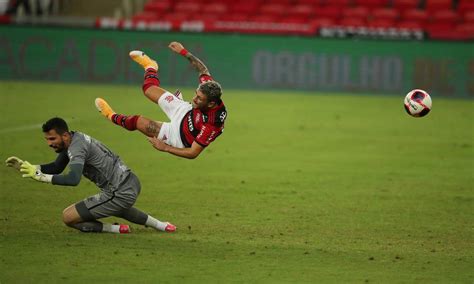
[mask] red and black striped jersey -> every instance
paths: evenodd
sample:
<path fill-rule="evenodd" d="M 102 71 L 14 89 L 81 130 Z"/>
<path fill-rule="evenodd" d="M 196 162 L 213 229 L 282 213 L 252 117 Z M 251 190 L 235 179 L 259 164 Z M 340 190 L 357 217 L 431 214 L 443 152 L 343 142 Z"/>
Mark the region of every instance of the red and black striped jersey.
<path fill-rule="evenodd" d="M 206 113 L 194 108 L 186 114 L 181 122 L 180 130 L 181 134 L 181 139 L 185 147 L 191 147 L 192 143 L 195 141 L 202 146 L 205 147 L 209 145 L 213 141 L 224 131 L 224 124 L 227 114 L 224 103 L 221 101 L 219 105 L 214 108 L 209 110 Z M 200 76 L 200 83 L 213 80 L 211 76 L 205 75 Z"/>

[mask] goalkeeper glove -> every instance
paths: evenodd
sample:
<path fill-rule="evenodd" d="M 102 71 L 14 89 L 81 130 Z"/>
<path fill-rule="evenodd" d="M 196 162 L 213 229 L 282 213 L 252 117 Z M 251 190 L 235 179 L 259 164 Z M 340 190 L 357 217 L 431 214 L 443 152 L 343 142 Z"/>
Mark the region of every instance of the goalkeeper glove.
<path fill-rule="evenodd" d="M 24 161 L 21 165 L 20 170 L 23 174 L 24 179 L 25 177 L 29 177 L 37 181 L 48 183 L 51 183 L 53 175 L 43 174 L 40 169 L 36 166 L 35 165 L 31 165 L 28 161 Z"/>
<path fill-rule="evenodd" d="M 20 168 L 23 163 L 23 161 L 17 157 L 13 156 L 8 158 L 7 159 L 5 162 L 7 167 L 12 167 L 17 170 L 20 171 Z"/>

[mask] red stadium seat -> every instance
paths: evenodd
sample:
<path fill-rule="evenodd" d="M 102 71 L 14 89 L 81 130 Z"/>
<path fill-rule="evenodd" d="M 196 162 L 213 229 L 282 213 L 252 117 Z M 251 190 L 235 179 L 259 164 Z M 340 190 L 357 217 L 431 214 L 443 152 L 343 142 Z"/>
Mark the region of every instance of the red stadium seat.
<path fill-rule="evenodd" d="M 382 19 L 395 21 L 399 19 L 400 15 L 400 14 L 398 11 L 398 10 L 390 8 L 377 8 L 379 9 L 374 9 L 371 14 L 371 15 L 374 20 L 377 19 Z"/>
<path fill-rule="evenodd" d="M 367 23 L 369 27 L 378 28 L 390 28 L 395 27 L 395 20 L 389 19 L 374 19 Z"/>
<path fill-rule="evenodd" d="M 315 25 L 319 27 L 323 27 L 334 26 L 338 24 L 338 21 L 332 18 L 314 18 L 310 20 L 309 23 Z"/>
<path fill-rule="evenodd" d="M 470 22 L 471 23 L 463 23 L 456 26 L 456 30 L 461 33 L 466 35 L 468 38 L 469 39 L 474 39 L 474 23 Z"/>
<path fill-rule="evenodd" d="M 411 10 L 407 10 L 402 13 L 402 19 L 408 21 L 416 21 L 421 23 L 425 23 L 428 19 L 429 17 L 427 12 L 423 10 L 417 9 L 409 9 Z"/>
<path fill-rule="evenodd" d="M 317 7 L 315 10 L 315 16 L 323 18 L 331 18 L 335 20 L 340 19 L 342 16 L 342 8 L 337 6 L 320 6 L 322 7 Z"/>
<path fill-rule="evenodd" d="M 343 15 L 343 17 L 350 18 L 365 18 L 369 15 L 369 11 L 368 8 L 359 6 L 357 7 L 350 7 L 343 9 L 342 13 Z"/>
<path fill-rule="evenodd" d="M 222 17 L 221 20 L 230 21 L 237 21 L 235 22 L 242 21 L 247 21 L 250 16 L 249 14 L 245 13 L 230 13 L 232 14 L 228 14 Z"/>
<path fill-rule="evenodd" d="M 231 6 L 231 11 L 234 13 L 245 13 L 250 15 L 251 14 L 255 13 L 257 10 L 260 4 L 261 3 L 255 2 L 248 2 L 240 3 L 242 2 L 237 2 Z"/>
<path fill-rule="evenodd" d="M 464 22 L 467 23 L 474 23 L 474 10 L 470 11 L 468 11 L 464 14 L 463 19 Z"/>
<path fill-rule="evenodd" d="M 353 5 L 353 0 L 321 0 L 320 4 L 324 6 L 335 6 L 344 7 L 348 7 Z"/>
<path fill-rule="evenodd" d="M 288 16 L 279 20 L 279 22 L 284 23 L 292 23 L 303 24 L 308 23 L 308 19 L 307 17 L 299 16 Z"/>
<path fill-rule="evenodd" d="M 474 1 L 470 0 L 459 0 L 459 2 L 457 6 L 457 10 L 459 12 L 457 13 L 464 14 L 470 11 L 474 11 Z"/>
<path fill-rule="evenodd" d="M 321 1 L 319 0 L 296 0 L 293 2 L 297 5 L 304 5 L 319 6 L 321 5 Z"/>
<path fill-rule="evenodd" d="M 354 2 L 356 6 L 362 6 L 370 9 L 387 7 L 389 6 L 390 0 L 355 0 L 355 2 Z"/>
<path fill-rule="evenodd" d="M 347 18 L 344 18 L 339 22 L 339 26 L 340 25 L 348 27 L 358 27 L 367 26 L 367 22 L 366 22 L 365 18 L 360 18 L 351 17 Z"/>
<path fill-rule="evenodd" d="M 257 15 L 249 17 L 249 21 L 256 22 L 262 22 L 267 23 L 276 22 L 278 18 L 279 17 L 272 15 L 264 15 L 261 14 Z"/>
<path fill-rule="evenodd" d="M 453 1 L 451 0 L 426 0 L 425 3 L 425 10 L 429 13 L 439 10 L 446 10 L 453 9 Z"/>
<path fill-rule="evenodd" d="M 137 14 L 132 17 L 132 21 L 138 22 L 140 21 L 147 22 L 158 21 L 159 19 L 159 14 L 152 12 L 145 11 Z"/>
<path fill-rule="evenodd" d="M 288 16 L 297 17 L 303 17 L 307 18 L 313 15 L 314 13 L 314 6 L 309 5 L 299 4 L 300 5 L 291 6 L 287 12 Z"/>
<path fill-rule="evenodd" d="M 223 3 L 215 2 L 216 3 L 211 3 L 203 5 L 202 4 L 201 12 L 206 13 L 215 13 L 219 14 L 226 13 L 228 9 L 228 7 L 227 5 Z"/>
<path fill-rule="evenodd" d="M 199 3 L 187 2 L 179 2 L 175 5 L 174 10 L 175 12 L 180 13 L 196 13 L 200 10 L 201 6 Z"/>
<path fill-rule="evenodd" d="M 441 10 L 437 11 L 434 11 L 431 16 L 431 22 L 440 23 L 445 23 L 456 24 L 461 18 L 457 13 L 452 10 Z"/>
<path fill-rule="evenodd" d="M 263 15 L 267 15 L 280 16 L 287 13 L 285 12 L 291 7 L 283 4 L 262 4 L 264 5 L 260 6 L 259 13 Z"/>
<path fill-rule="evenodd" d="M 423 30 L 424 28 L 424 24 L 417 21 L 400 21 L 396 23 L 395 26 L 396 27 L 400 29 L 419 30 Z"/>
<path fill-rule="evenodd" d="M 147 2 L 144 7 L 144 12 L 155 12 L 159 14 L 161 14 L 170 10 L 171 10 L 172 5 L 171 2 L 163 1 L 149 1 L 151 2 Z"/>
<path fill-rule="evenodd" d="M 420 0 L 393 0 L 392 5 L 393 8 L 399 10 L 397 11 L 403 12 L 406 10 L 416 9 L 419 8 L 420 2 Z"/>

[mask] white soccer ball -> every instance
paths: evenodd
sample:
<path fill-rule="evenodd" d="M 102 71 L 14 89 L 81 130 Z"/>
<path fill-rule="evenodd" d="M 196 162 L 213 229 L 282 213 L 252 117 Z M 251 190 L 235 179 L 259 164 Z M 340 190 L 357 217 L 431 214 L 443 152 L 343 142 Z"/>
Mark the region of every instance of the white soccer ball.
<path fill-rule="evenodd" d="M 404 105 L 406 112 L 410 115 L 414 117 L 422 117 L 428 114 L 432 107 L 432 101 L 430 95 L 426 91 L 419 89 L 414 89 L 407 94 L 404 100 Z"/>

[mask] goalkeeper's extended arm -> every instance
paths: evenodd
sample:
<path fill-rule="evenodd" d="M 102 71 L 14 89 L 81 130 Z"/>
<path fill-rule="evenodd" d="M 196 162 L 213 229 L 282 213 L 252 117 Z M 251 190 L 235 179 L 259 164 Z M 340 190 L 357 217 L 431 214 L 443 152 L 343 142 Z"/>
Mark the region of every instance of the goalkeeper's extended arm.
<path fill-rule="evenodd" d="M 22 177 L 28 177 L 40 182 L 51 183 L 53 175 L 50 175 L 42 173 L 38 166 L 32 165 L 27 161 L 25 161 L 21 164 L 20 168 L 20 172 L 23 173 Z"/>
<path fill-rule="evenodd" d="M 29 162 L 25 161 L 21 166 L 20 170 L 23 174 L 23 177 L 28 177 L 41 182 L 51 183 L 57 185 L 75 186 L 79 184 L 82 175 L 83 165 L 81 164 L 74 164 L 69 166 L 70 170 L 67 174 L 63 175 L 51 175 L 42 173 L 39 169 L 29 163 Z"/>

